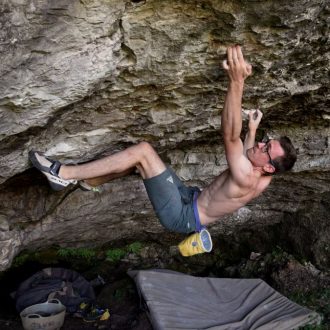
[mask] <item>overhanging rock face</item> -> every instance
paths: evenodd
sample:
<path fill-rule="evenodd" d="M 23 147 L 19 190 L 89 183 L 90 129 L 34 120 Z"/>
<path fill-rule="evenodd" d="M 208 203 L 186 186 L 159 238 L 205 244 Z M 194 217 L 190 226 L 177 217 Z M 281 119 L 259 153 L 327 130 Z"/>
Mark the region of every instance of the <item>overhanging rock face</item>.
<path fill-rule="evenodd" d="M 164 232 L 154 216 L 140 180 L 134 176 L 107 184 L 101 194 L 83 192 L 73 187 L 59 193 L 52 192 L 43 178 L 32 168 L 27 156 L 29 149 L 46 150 L 48 155 L 65 162 L 80 163 L 111 153 L 144 139 L 154 145 L 166 162 L 170 163 L 187 183 L 203 186 L 226 167 L 220 132 L 220 114 L 226 90 L 226 76 L 218 66 L 224 57 L 226 45 L 241 43 L 246 57 L 253 65 L 254 73 L 246 83 L 243 107 L 249 109 L 260 106 L 265 115 L 260 129 L 276 136 L 286 133 L 294 141 L 300 155 L 293 173 L 277 177 L 272 186 L 264 195 L 232 216 L 212 227 L 213 232 L 230 232 L 238 226 L 265 224 L 284 221 L 304 214 L 306 220 L 317 208 L 319 217 L 312 225 L 318 230 L 312 247 L 319 266 L 326 268 L 330 266 L 329 256 L 322 250 L 329 241 L 329 228 L 326 215 L 329 210 L 329 96 L 328 80 L 329 60 L 328 38 L 329 32 L 329 9 L 326 1 L 267 2 L 209 1 L 24 1 L 3 1 L 0 5 L 0 49 L 1 53 L 0 116 L 0 179 L 1 183 L 0 235 L 1 245 L 0 270 L 8 268 L 13 258 L 21 249 L 45 247 L 51 244 L 70 245 L 91 245 L 125 237 L 140 237 L 147 232 Z M 306 204 L 313 206 L 306 211 Z"/>

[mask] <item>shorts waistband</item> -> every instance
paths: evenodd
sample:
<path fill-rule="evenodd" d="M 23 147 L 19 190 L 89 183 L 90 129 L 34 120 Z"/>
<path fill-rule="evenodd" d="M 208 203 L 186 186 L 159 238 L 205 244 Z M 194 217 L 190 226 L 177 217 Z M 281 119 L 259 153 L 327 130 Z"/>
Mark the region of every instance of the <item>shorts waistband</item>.
<path fill-rule="evenodd" d="M 202 225 L 201 224 L 200 219 L 198 211 L 197 203 L 197 199 L 199 192 L 197 191 L 194 192 L 193 201 L 193 209 L 196 222 L 196 231 L 199 232 L 203 229 L 206 227 Z"/>

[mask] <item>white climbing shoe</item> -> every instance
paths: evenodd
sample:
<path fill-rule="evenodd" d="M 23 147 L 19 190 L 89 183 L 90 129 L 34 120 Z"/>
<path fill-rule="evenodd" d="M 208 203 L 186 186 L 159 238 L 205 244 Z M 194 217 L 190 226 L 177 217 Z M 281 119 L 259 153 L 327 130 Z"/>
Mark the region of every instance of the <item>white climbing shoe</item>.
<path fill-rule="evenodd" d="M 29 158 L 33 165 L 44 174 L 47 178 L 52 189 L 59 191 L 64 189 L 70 184 L 76 184 L 78 180 L 65 180 L 60 178 L 58 174 L 61 166 L 61 162 L 52 160 L 44 156 L 42 153 L 33 150 L 29 152 Z"/>

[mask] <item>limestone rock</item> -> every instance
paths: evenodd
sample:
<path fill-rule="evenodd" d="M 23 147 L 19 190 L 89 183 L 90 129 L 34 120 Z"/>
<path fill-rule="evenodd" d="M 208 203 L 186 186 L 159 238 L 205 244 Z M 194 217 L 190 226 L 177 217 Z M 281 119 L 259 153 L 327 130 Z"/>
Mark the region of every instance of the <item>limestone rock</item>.
<path fill-rule="evenodd" d="M 299 216 L 307 204 L 316 209 L 322 201 L 325 210 L 316 221 L 323 231 L 316 239 L 324 243 L 329 236 L 328 214 L 329 206 L 325 201 L 330 185 L 329 119 L 329 4 L 323 0 L 303 1 L 256 2 L 207 0 L 201 1 L 147 0 L 143 1 L 93 0 L 52 1 L 48 0 L 5 0 L 0 3 L 0 51 L 1 55 L 0 114 L 0 195 L 0 229 L 1 251 L 0 270 L 6 269 L 18 252 L 26 248 L 35 249 L 53 244 L 64 246 L 89 246 L 127 237 L 147 237 L 149 233 L 164 233 L 154 215 L 140 179 L 136 175 L 109 183 L 101 194 L 81 191 L 74 186 L 58 193 L 50 190 L 45 179 L 32 169 L 27 156 L 29 149 L 46 150 L 48 155 L 65 162 L 76 163 L 87 161 L 119 150 L 133 143 L 145 140 L 153 144 L 166 162 L 170 163 L 185 182 L 203 187 L 226 166 L 220 131 L 220 114 L 226 90 L 226 76 L 219 66 L 224 57 L 226 45 L 242 43 L 246 57 L 253 66 L 255 72 L 246 83 L 243 108 L 248 109 L 260 106 L 264 114 L 260 135 L 266 131 L 275 136 L 285 134 L 291 136 L 300 154 L 293 173 L 276 177 L 272 186 L 263 196 L 212 227 L 213 234 L 234 232 L 237 227 L 252 227 L 287 221 L 286 215 Z M 329 259 L 320 252 L 322 243 L 313 245 L 313 255 L 318 267 L 330 268 Z"/>

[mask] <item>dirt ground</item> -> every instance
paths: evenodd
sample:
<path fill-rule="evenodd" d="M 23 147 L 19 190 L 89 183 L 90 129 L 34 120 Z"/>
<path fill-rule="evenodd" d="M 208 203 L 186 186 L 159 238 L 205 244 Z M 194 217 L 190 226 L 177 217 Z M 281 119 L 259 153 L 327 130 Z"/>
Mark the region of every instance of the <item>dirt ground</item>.
<path fill-rule="evenodd" d="M 96 294 L 96 306 L 103 309 L 107 308 L 110 313 L 110 318 L 105 321 L 96 320 L 98 321 L 86 322 L 82 317 L 77 317 L 67 313 L 65 319 L 62 330 L 99 330 L 103 329 L 124 330 L 153 330 L 148 318 L 147 313 L 140 308 L 140 300 L 133 281 L 127 274 L 121 278 L 94 289 Z M 1 305 L 0 314 L 0 330 L 23 330 L 20 318 L 15 308 L 14 301 L 7 296 L 7 301 L 4 295 Z"/>
<path fill-rule="evenodd" d="M 136 292 L 135 292 L 129 287 L 128 291 L 121 294 L 121 296 L 110 302 L 109 310 L 110 312 L 110 318 L 105 321 L 97 321 L 87 322 L 80 318 L 75 317 L 69 314 L 66 315 L 62 330 L 99 330 L 103 329 L 124 330 L 152 330 L 152 327 L 145 312 L 140 308 L 139 299 Z M 18 315 L 13 313 L 9 319 L 0 319 L 0 330 L 21 330 L 23 329 L 21 321 Z M 101 292 L 100 296 L 100 300 L 104 299 L 103 295 L 107 292 L 117 292 L 112 284 L 110 289 L 105 287 L 104 291 Z"/>
<path fill-rule="evenodd" d="M 152 330 L 151 325 L 145 313 L 142 313 L 132 320 L 128 323 L 125 315 L 112 315 L 110 321 L 102 322 L 101 321 L 97 322 L 87 323 L 80 319 L 75 318 L 69 315 L 66 316 L 64 324 L 61 330 L 82 330 L 111 329 L 130 330 L 128 329 L 137 330 Z M 12 320 L 0 320 L 0 330 L 22 330 L 23 328 L 20 319 L 17 318 Z"/>
<path fill-rule="evenodd" d="M 190 265 L 179 260 L 167 258 L 161 259 L 163 251 L 160 246 L 159 250 L 153 248 L 154 256 L 145 259 L 135 257 L 124 263 L 112 264 L 103 261 L 92 269 L 81 273 L 89 282 L 99 273 L 107 283 L 95 288 L 97 306 L 110 309 L 110 318 L 106 321 L 99 321 L 87 322 L 71 315 L 66 315 L 62 330 L 92 330 L 96 329 L 141 330 L 153 330 L 146 312 L 140 307 L 140 299 L 133 280 L 127 275 L 127 271 L 131 269 L 132 265 L 139 269 L 165 268 L 169 265 L 175 270 L 198 276 L 206 276 L 232 278 L 261 278 L 278 291 L 299 304 L 320 313 L 324 317 L 321 325 L 315 328 L 310 327 L 303 330 L 330 330 L 330 274 L 323 273 L 317 269 L 310 263 L 300 263 L 287 253 L 281 250 L 263 255 L 259 254 L 251 255 L 249 259 L 242 259 L 236 264 L 223 262 L 223 256 L 220 260 L 216 254 L 201 258 L 195 257 Z M 0 303 L 0 330 L 22 330 L 23 328 L 13 300 L 10 296 L 11 292 L 16 289 L 19 283 L 41 269 L 41 265 L 31 263 L 24 267 L 15 269 L 7 273 L 0 283 L 1 298 Z"/>

